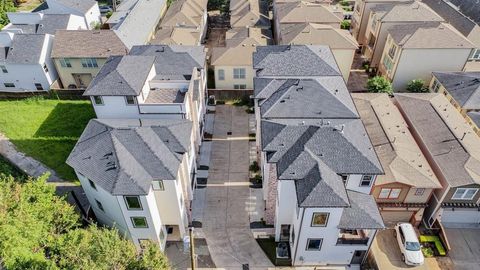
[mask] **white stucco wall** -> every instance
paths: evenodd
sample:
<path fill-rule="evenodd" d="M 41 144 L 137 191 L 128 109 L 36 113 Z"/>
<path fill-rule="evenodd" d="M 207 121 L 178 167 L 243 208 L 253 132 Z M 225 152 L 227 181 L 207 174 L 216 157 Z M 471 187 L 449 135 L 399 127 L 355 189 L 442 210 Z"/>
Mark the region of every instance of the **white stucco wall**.
<path fill-rule="evenodd" d="M 370 194 L 371 190 L 374 185 L 376 177 L 374 176 L 372 177 L 374 177 L 369 187 L 364 187 L 360 186 L 361 180 L 363 176 L 364 175 L 349 175 L 347 179 L 346 189 L 356 191 L 366 194 Z"/>

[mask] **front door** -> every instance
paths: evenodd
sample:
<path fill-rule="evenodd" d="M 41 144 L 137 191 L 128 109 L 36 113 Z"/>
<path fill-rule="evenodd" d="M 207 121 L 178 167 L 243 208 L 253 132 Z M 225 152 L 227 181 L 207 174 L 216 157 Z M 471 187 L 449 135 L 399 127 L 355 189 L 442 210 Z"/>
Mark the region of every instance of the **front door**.
<path fill-rule="evenodd" d="M 361 264 L 363 261 L 366 254 L 366 251 L 364 250 L 355 250 L 350 264 Z"/>
<path fill-rule="evenodd" d="M 87 88 L 90 83 L 92 80 L 92 75 L 90 74 L 72 74 L 77 86 L 77 88 Z"/>

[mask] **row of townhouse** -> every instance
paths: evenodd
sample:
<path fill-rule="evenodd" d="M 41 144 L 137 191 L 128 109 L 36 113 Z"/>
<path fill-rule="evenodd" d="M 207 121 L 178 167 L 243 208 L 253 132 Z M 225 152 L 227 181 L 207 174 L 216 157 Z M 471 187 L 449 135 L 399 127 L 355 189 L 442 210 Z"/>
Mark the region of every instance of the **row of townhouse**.
<path fill-rule="evenodd" d="M 60 0 L 48 0 L 32 12 L 24 13 L 7 13 L 10 23 L 0 31 L 0 45 L 4 52 L 0 60 L 0 67 L 2 71 L 0 75 L 0 90 L 5 91 L 19 91 L 48 90 L 58 77 L 57 71 L 51 57 L 51 52 L 57 30 L 69 30 L 92 29 L 100 23 L 100 12 L 96 1 Z"/>
<path fill-rule="evenodd" d="M 203 43 L 207 32 L 207 0 L 179 0 L 173 2 L 168 8 L 158 27 L 155 37 L 150 42 L 150 44 L 195 45 L 199 45 Z"/>
<path fill-rule="evenodd" d="M 68 158 L 67 162 L 76 172 L 98 222 L 105 225 L 117 228 L 140 248 L 145 240 L 151 240 L 159 244 L 159 249 L 164 250 L 166 241 L 181 241 L 187 234 L 187 229 L 191 221 L 191 204 L 196 183 L 196 160 L 203 133 L 206 82 L 205 63 L 206 55 L 202 46 L 151 45 L 133 46 L 128 55 L 109 57 L 84 94 L 91 99 L 97 118 L 90 121 Z"/>
<path fill-rule="evenodd" d="M 263 177 L 263 194 L 266 202 L 265 221 L 275 226 L 275 239 L 278 243 L 279 253 L 288 258 L 293 266 L 346 265 L 358 266 L 363 263 L 377 230 L 385 227 L 371 191 L 378 176 L 383 174 L 383 170 L 372 145 L 329 46 L 301 45 L 259 46 L 253 57 L 255 73 L 255 108 L 257 128 L 257 146 L 261 153 L 261 165 Z"/>
<path fill-rule="evenodd" d="M 477 55 L 478 41 L 480 37 L 480 29 L 477 24 L 458 10 L 454 12 L 446 12 L 445 7 L 453 8 L 450 3 L 435 0 L 431 1 L 367 0 L 357 0 L 352 21 L 352 32 L 361 46 L 363 55 L 370 63 L 369 65 L 391 81 L 395 90 L 401 91 L 405 89 L 408 83 L 414 79 L 422 79 L 426 82 L 430 81 L 432 71 L 451 71 L 478 70 L 479 66 L 476 61 Z"/>
<path fill-rule="evenodd" d="M 226 33 L 224 47 L 213 47 L 210 61 L 213 71 L 216 89 L 227 90 L 253 90 L 253 85 L 254 71 L 252 67 L 252 55 L 256 50 L 256 46 L 263 46 L 272 44 L 272 36 L 270 20 L 266 1 L 260 0 L 233 0 L 229 2 L 230 20 L 230 28 Z"/>

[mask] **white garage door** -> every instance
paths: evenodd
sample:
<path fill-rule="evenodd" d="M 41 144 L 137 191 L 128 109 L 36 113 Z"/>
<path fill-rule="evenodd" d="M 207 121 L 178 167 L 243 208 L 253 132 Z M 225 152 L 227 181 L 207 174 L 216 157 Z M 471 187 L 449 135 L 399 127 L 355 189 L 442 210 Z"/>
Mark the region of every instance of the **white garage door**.
<path fill-rule="evenodd" d="M 409 222 L 414 212 L 404 211 L 381 211 L 381 215 L 383 219 L 386 226 L 389 227 L 393 227 L 396 223 L 401 222 Z"/>
<path fill-rule="evenodd" d="M 456 227 L 453 225 L 458 224 L 470 224 L 474 225 L 480 223 L 480 212 L 476 209 L 458 209 L 458 208 L 453 211 L 449 209 L 443 209 L 443 212 L 440 219 L 442 223 L 445 227 Z"/>

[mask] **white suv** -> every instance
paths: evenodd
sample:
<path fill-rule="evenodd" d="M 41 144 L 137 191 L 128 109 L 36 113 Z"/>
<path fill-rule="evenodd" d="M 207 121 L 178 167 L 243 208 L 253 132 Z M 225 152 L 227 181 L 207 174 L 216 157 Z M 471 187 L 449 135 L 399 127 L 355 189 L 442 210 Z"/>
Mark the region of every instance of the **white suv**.
<path fill-rule="evenodd" d="M 415 231 L 413 227 L 410 223 L 398 223 L 395 227 L 395 235 L 401 251 L 403 261 L 408 265 L 416 266 L 423 265 L 424 261 L 424 257 L 421 250 L 421 246 L 419 242 Z"/>

